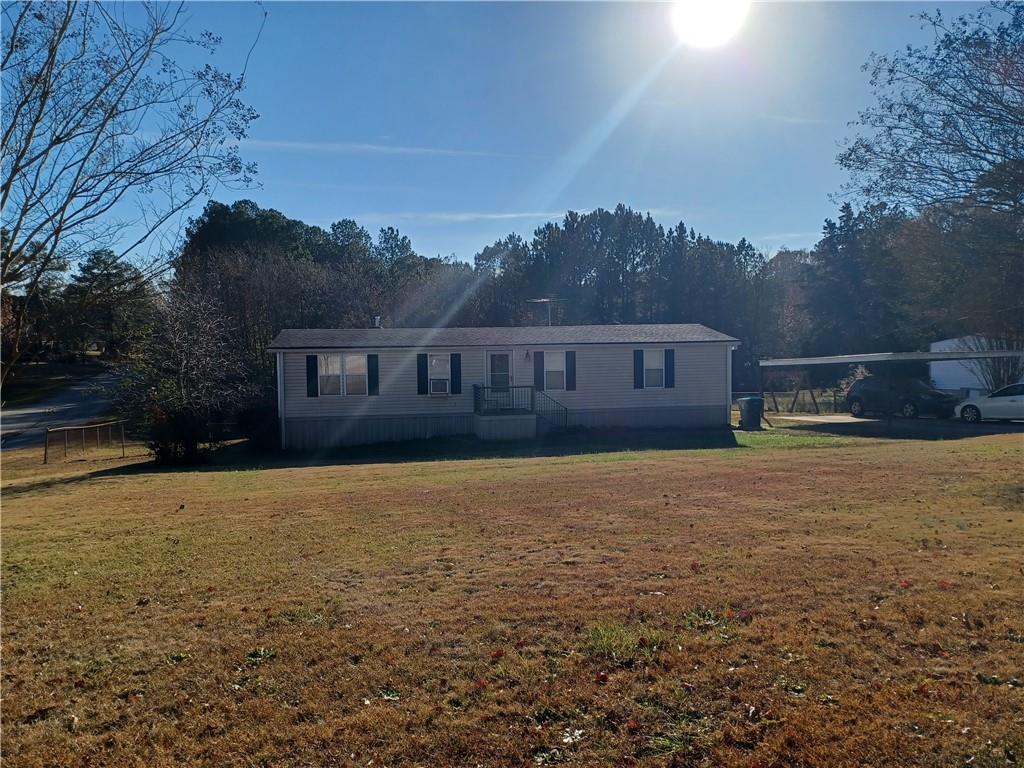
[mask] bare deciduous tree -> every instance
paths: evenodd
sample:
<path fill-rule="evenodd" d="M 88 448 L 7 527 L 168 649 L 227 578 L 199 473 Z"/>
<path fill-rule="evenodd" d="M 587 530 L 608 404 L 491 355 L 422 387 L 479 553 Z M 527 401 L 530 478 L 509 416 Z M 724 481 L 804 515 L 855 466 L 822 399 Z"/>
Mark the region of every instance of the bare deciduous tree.
<path fill-rule="evenodd" d="M 20 355 L 18 340 L 27 318 L 17 307 L 26 307 L 42 281 L 87 251 L 111 247 L 117 259 L 129 258 L 163 226 L 200 197 L 220 185 L 247 186 L 256 170 L 240 158 L 238 147 L 256 113 L 241 100 L 246 71 L 235 77 L 209 64 L 192 71 L 176 63 L 173 55 L 189 50 L 214 51 L 220 41 L 209 33 L 191 37 L 185 29 L 184 4 L 147 3 L 135 4 L 25 2 L 4 5 L 2 42 L 3 110 L 0 198 L 4 230 L 0 276 L 4 291 L 22 293 L 27 300 L 13 304 L 11 344 L 1 372 L 4 381 Z M 141 265 L 146 273 L 157 273 L 161 266 L 159 257 Z"/>
<path fill-rule="evenodd" d="M 852 173 L 850 189 L 872 200 L 900 203 L 912 209 L 971 200 L 996 210 L 1024 213 L 1024 4 L 998 1 L 975 13 L 947 21 L 939 12 L 920 15 L 936 36 L 931 46 L 909 48 L 893 56 L 874 55 L 866 65 L 877 104 L 863 111 L 855 125 L 861 134 L 838 156 L 839 164 Z"/>
<path fill-rule="evenodd" d="M 1002 351 L 1017 351 L 1021 355 L 1013 357 L 989 358 L 964 361 L 961 364 L 977 376 L 991 392 L 1009 384 L 1014 383 L 1024 378 L 1024 347 L 1019 339 L 996 338 L 976 335 L 962 338 L 957 346 L 964 351 L 979 352 Z"/>

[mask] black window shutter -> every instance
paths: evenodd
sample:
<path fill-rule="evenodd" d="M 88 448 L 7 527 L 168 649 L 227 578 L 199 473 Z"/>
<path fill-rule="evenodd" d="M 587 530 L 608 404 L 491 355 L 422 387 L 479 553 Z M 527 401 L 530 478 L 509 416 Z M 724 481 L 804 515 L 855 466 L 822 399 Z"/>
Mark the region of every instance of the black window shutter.
<path fill-rule="evenodd" d="M 379 395 L 379 359 L 377 354 L 367 354 L 367 367 L 368 395 L 373 396 Z"/>
<path fill-rule="evenodd" d="M 634 389 L 644 389 L 644 354 L 642 349 L 635 349 L 633 352 L 633 367 Z"/>
<path fill-rule="evenodd" d="M 417 390 L 420 395 L 428 394 L 428 365 L 427 354 L 417 354 Z"/>
<path fill-rule="evenodd" d="M 675 372 L 674 349 L 664 349 L 664 388 L 674 388 L 675 382 Z"/>
<path fill-rule="evenodd" d="M 533 354 L 534 376 L 534 387 L 536 391 L 544 391 L 544 351 L 535 351 Z"/>
<path fill-rule="evenodd" d="M 307 397 L 318 397 L 318 355 L 306 355 L 306 373 Z"/>
<path fill-rule="evenodd" d="M 565 390 L 576 390 L 576 355 L 575 351 L 565 351 Z"/>
<path fill-rule="evenodd" d="M 461 353 L 450 353 L 450 373 L 451 377 L 450 386 L 450 390 L 451 394 L 462 394 L 461 367 Z"/>

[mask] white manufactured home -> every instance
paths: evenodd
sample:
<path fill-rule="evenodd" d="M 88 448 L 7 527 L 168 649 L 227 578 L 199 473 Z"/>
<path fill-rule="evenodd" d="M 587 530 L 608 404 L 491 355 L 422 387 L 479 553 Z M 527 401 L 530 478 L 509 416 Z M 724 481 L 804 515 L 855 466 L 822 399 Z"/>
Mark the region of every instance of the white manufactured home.
<path fill-rule="evenodd" d="M 526 439 L 548 430 L 569 427 L 726 427 L 730 422 L 731 390 L 731 353 L 739 342 L 731 337 L 696 324 L 458 328 L 284 329 L 267 349 L 276 356 L 278 401 L 282 448 L 309 449 L 472 433 L 484 439 Z"/>

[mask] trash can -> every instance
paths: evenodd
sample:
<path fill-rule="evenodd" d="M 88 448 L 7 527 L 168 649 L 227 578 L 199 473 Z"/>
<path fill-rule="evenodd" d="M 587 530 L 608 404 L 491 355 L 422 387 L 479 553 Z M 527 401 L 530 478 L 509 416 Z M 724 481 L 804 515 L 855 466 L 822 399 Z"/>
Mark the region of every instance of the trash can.
<path fill-rule="evenodd" d="M 747 431 L 755 431 L 760 429 L 764 401 L 762 397 L 744 397 L 737 400 L 740 412 L 740 429 Z"/>

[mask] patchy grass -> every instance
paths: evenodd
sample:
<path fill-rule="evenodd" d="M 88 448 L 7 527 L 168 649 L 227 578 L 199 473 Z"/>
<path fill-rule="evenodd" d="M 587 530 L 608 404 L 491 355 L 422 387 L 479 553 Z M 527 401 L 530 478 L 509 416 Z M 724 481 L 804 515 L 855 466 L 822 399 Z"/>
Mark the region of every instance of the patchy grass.
<path fill-rule="evenodd" d="M 654 661 L 670 640 L 670 634 L 659 629 L 625 624 L 621 622 L 605 622 L 594 625 L 587 630 L 585 638 L 585 651 L 588 655 L 606 660 L 621 666 L 630 667 L 637 663 Z"/>
<path fill-rule="evenodd" d="M 1024 442 L 1019 434 L 949 441 L 883 440 L 779 431 L 737 436 L 741 448 L 632 450 L 536 457 L 339 465 L 303 456 L 311 466 L 209 467 L 189 472 L 155 471 L 135 447 L 128 459 L 100 453 L 44 467 L 37 450 L 3 454 L 3 754 L 10 766 L 89 765 L 488 765 L 1015 765 L 1024 753 L 1024 621 L 1020 613 Z"/>

